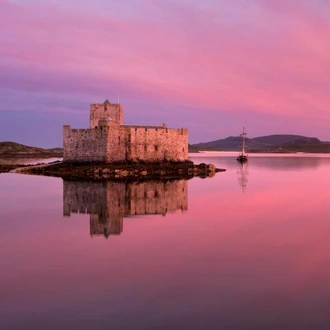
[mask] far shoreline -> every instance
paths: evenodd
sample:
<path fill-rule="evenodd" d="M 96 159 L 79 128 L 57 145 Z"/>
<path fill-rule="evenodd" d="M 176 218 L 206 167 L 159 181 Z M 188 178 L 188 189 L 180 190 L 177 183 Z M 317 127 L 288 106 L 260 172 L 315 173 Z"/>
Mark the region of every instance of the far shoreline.
<path fill-rule="evenodd" d="M 63 153 L 49 152 L 51 153 L 0 153 L 0 159 L 11 159 L 9 158 L 16 159 L 27 158 L 34 159 L 38 158 L 42 159 L 53 158 L 61 158 L 63 157 Z"/>

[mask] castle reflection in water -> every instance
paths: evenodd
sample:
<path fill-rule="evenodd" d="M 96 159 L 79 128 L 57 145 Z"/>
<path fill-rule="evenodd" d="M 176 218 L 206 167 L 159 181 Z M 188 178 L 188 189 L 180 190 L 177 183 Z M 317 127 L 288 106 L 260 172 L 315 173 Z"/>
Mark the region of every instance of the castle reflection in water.
<path fill-rule="evenodd" d="M 163 181 L 129 182 L 114 182 L 110 181 L 104 182 L 65 180 L 63 182 L 63 216 L 69 216 L 73 213 L 85 213 L 90 214 L 90 235 L 103 235 L 107 238 L 111 235 L 120 235 L 123 230 L 123 218 L 137 215 L 156 214 L 160 214 L 164 215 L 168 212 L 179 210 L 187 210 L 188 206 L 187 190 L 187 180 Z"/>

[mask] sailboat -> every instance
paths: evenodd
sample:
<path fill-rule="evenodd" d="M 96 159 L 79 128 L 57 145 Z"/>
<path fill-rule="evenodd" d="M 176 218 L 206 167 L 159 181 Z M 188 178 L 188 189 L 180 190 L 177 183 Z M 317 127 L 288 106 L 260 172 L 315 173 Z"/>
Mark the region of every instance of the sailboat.
<path fill-rule="evenodd" d="M 237 161 L 238 161 L 242 163 L 247 161 L 248 159 L 247 154 L 245 150 L 245 137 L 247 134 L 245 131 L 245 127 L 243 127 L 243 133 L 239 135 L 242 137 L 242 150 L 239 155 L 238 154 Z"/>

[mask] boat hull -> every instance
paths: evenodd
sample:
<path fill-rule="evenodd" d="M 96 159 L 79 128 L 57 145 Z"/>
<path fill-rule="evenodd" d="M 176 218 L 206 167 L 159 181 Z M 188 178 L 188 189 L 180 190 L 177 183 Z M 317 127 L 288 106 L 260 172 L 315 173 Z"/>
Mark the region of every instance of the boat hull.
<path fill-rule="evenodd" d="M 248 159 L 246 155 L 240 155 L 237 157 L 237 161 L 242 163 L 247 161 Z"/>

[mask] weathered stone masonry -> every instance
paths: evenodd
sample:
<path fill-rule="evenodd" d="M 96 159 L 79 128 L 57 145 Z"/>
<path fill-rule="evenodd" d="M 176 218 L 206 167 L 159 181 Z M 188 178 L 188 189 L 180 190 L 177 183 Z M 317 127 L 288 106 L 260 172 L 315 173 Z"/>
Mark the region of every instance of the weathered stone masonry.
<path fill-rule="evenodd" d="M 164 161 L 169 161 L 180 162 L 188 160 L 188 128 L 172 129 L 167 128 L 165 124 L 158 126 L 133 126 L 123 125 L 123 107 L 119 104 L 112 104 L 107 100 L 102 104 L 90 104 L 90 129 L 73 129 L 68 125 L 64 125 L 63 130 L 63 146 L 64 150 L 63 161 L 68 162 L 103 162 L 107 163 L 127 161 L 159 162 Z"/>

